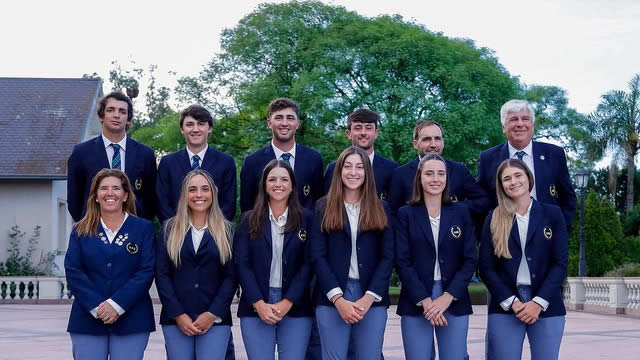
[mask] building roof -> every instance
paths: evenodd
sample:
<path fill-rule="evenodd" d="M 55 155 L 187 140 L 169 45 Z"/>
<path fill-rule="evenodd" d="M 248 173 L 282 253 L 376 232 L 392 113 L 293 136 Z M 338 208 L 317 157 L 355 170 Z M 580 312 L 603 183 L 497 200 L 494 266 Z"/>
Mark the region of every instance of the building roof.
<path fill-rule="evenodd" d="M 67 172 L 67 160 L 70 155 L 74 145 L 82 141 L 89 122 L 95 112 L 95 105 L 98 98 L 102 93 L 102 83 L 100 79 L 26 78 L 0 78 L 0 178 L 26 179 L 33 178 L 55 179 L 56 178 L 65 179 Z"/>

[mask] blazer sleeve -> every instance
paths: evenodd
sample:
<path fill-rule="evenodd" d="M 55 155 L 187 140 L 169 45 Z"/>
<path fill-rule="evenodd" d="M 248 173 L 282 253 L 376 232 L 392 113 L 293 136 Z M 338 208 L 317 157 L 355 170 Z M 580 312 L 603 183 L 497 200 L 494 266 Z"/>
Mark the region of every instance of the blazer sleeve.
<path fill-rule="evenodd" d="M 236 275 L 242 289 L 243 293 L 251 304 L 252 304 L 260 300 L 265 300 L 263 295 L 260 290 L 255 273 L 251 266 L 249 246 L 251 240 L 249 234 L 249 217 L 247 213 L 243 218 L 235 233 L 234 244 L 234 262 Z"/>
<path fill-rule="evenodd" d="M 155 260 L 154 241 L 154 231 L 153 224 L 148 221 L 141 230 L 141 235 L 140 258 L 137 271 L 133 275 L 122 287 L 115 292 L 111 298 L 119 305 L 126 310 L 130 309 L 138 300 L 142 295 L 147 294 L 151 286 L 153 280 Z"/>
<path fill-rule="evenodd" d="M 209 307 L 209 311 L 217 317 L 224 319 L 228 314 L 234 296 L 237 288 L 237 284 L 234 275 L 234 265 L 233 260 L 231 257 L 225 264 L 221 266 L 223 273 L 223 279 L 221 285 L 218 287 L 216 295 Z"/>
<path fill-rule="evenodd" d="M 573 220 L 576 214 L 576 207 L 577 201 L 576 194 L 571 182 L 567 166 L 566 157 L 563 148 L 558 148 L 558 155 L 559 159 L 557 179 L 558 179 L 558 203 L 562 211 L 568 231 L 570 232 L 573 224 Z"/>
<path fill-rule="evenodd" d="M 247 211 L 252 209 L 253 207 L 256 195 L 257 181 L 254 174 L 255 174 L 256 170 L 251 167 L 250 161 L 250 157 L 246 157 L 243 162 L 241 169 L 240 178 L 240 204 L 241 212 L 244 213 Z"/>
<path fill-rule="evenodd" d="M 408 211 L 404 209 L 399 210 L 397 217 L 395 229 L 395 252 L 396 256 L 395 259 L 397 272 L 401 282 L 411 301 L 411 303 L 416 304 L 431 295 L 431 291 L 426 288 L 420 279 L 415 268 L 409 243 L 410 236 L 409 231 L 410 227 Z"/>
<path fill-rule="evenodd" d="M 512 296 L 516 295 L 505 282 L 498 268 L 498 259 L 494 254 L 494 248 L 490 228 L 490 224 L 493 212 L 491 212 L 486 219 L 483 227 L 482 236 L 479 254 L 479 266 L 482 278 L 493 298 L 499 303 L 507 299 Z"/>
<path fill-rule="evenodd" d="M 468 287 L 472 277 L 477 267 L 478 261 L 478 257 L 476 249 L 476 242 L 474 229 L 469 211 L 465 205 L 456 208 L 456 211 L 460 212 L 459 216 L 463 219 L 462 236 L 462 244 L 463 248 L 462 255 L 463 258 L 462 265 L 455 274 L 452 280 L 446 290 L 448 292 L 457 299 L 461 299 L 464 295 L 468 293 Z"/>
<path fill-rule="evenodd" d="M 389 209 L 385 206 L 388 224 L 379 236 L 381 236 L 381 256 L 375 269 L 367 290 L 371 291 L 380 296 L 384 294 L 388 293 L 390 279 L 393 266 L 394 252 L 393 218 L 388 210 Z"/>
<path fill-rule="evenodd" d="M 107 299 L 99 290 L 95 288 L 94 283 L 88 277 L 81 250 L 81 240 L 74 229 L 70 236 L 69 243 L 64 262 L 66 278 L 68 286 L 77 302 L 88 312 L 95 308 L 101 303 Z"/>
<path fill-rule="evenodd" d="M 309 258 L 309 239 L 307 236 L 307 240 L 303 242 L 304 256 L 305 261 L 304 261 L 302 266 L 297 272 L 295 276 L 291 279 L 289 287 L 283 297 L 288 299 L 295 304 L 300 303 L 304 298 L 311 276 L 311 267 L 308 260 Z M 309 228 L 313 221 L 313 216 L 311 211 L 304 209 L 304 222 L 305 228 Z"/>
<path fill-rule="evenodd" d="M 322 231 L 321 226 L 324 210 L 317 207 L 313 222 L 312 229 L 309 240 L 311 264 L 318 280 L 319 287 L 323 294 L 325 294 L 332 289 L 336 288 L 340 288 L 339 282 L 327 260 L 327 253 L 328 251 L 327 244 L 329 240 L 329 236 L 326 232 Z"/>
<path fill-rule="evenodd" d="M 158 167 L 155 191 L 157 208 L 157 215 L 158 219 L 161 224 L 166 220 L 175 215 L 175 209 L 172 209 L 169 199 L 170 183 L 170 172 L 166 157 L 163 157 Z"/>
<path fill-rule="evenodd" d="M 553 222 L 553 238 L 549 240 L 544 239 L 544 241 L 552 241 L 549 263 L 549 269 L 545 278 L 536 295 L 548 301 L 558 294 L 562 290 L 563 283 L 568 271 L 568 240 L 569 234 L 566 229 L 563 216 L 561 216 L 560 211 L 554 206 L 550 206 L 544 208 L 554 213 L 547 215 Z"/>
<path fill-rule="evenodd" d="M 218 190 L 218 196 L 219 204 L 221 204 L 221 209 L 227 220 L 232 221 L 235 215 L 236 210 L 237 188 L 236 167 L 235 162 L 230 158 L 228 163 L 224 170 L 223 181 Z"/>
<path fill-rule="evenodd" d="M 144 184 L 143 195 L 144 217 L 152 222 L 156 214 L 156 185 L 157 169 L 155 153 L 148 147 L 145 155 L 144 174 L 143 186 Z"/>
<path fill-rule="evenodd" d="M 184 308 L 178 299 L 171 278 L 171 270 L 172 264 L 167 251 L 165 236 L 162 233 L 156 237 L 156 249 L 155 282 L 162 305 L 170 318 L 174 318 L 186 312 Z"/>
<path fill-rule="evenodd" d="M 75 223 L 82 219 L 82 211 L 84 204 L 83 197 L 83 193 L 85 186 L 86 177 L 81 170 L 80 159 L 78 159 L 78 154 L 77 147 L 74 148 L 68 160 L 67 187 L 67 200 L 68 210 Z"/>

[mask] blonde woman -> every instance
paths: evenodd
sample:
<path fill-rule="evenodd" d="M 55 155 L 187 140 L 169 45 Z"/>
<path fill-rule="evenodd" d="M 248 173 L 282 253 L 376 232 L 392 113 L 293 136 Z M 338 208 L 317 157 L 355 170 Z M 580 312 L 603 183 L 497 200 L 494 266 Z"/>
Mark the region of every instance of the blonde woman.
<path fill-rule="evenodd" d="M 168 220 L 164 226 L 164 234 L 157 249 L 156 284 L 162 305 L 160 321 L 163 331 L 168 359 L 224 359 L 230 334 L 231 322 L 230 306 L 236 287 L 232 271 L 231 251 L 232 225 L 224 217 L 217 203 L 217 190 L 210 175 L 205 171 L 197 169 L 188 173 L 183 180 L 176 216 Z"/>
<path fill-rule="evenodd" d="M 568 252 L 568 234 L 563 215 L 559 207 L 539 202 L 531 198 L 530 192 L 534 185 L 532 173 L 522 160 L 509 159 L 502 162 L 497 169 L 496 186 L 498 205 L 488 216 L 483 229 L 480 251 L 480 269 L 482 277 L 491 294 L 488 312 L 487 341 L 487 358 L 498 360 L 521 360 L 524 338 L 526 334 L 530 344 L 532 360 L 549 360 L 558 359 L 565 321 L 565 309 L 562 297 L 562 284 L 567 274 Z"/>
<path fill-rule="evenodd" d="M 156 329 L 149 289 L 152 284 L 155 255 L 153 250 L 154 228 L 150 221 L 136 217 L 135 196 L 127 176 L 122 171 L 114 169 L 103 169 L 98 172 L 91 183 L 84 217 L 74 226 L 65 258 L 65 269 L 68 285 L 74 297 L 67 330 L 71 335 L 73 359 L 142 359 L 151 332 Z"/>

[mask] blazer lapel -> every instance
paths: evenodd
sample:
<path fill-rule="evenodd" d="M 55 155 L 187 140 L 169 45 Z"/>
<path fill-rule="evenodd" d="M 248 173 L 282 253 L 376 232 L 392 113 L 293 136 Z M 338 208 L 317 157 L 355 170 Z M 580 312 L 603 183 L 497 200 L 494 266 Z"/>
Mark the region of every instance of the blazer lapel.
<path fill-rule="evenodd" d="M 206 169 L 210 169 L 214 168 L 216 160 L 216 155 L 211 147 L 208 147 L 203 160 L 201 164 L 201 168 Z"/>
<path fill-rule="evenodd" d="M 99 154 L 98 157 L 101 160 L 98 160 L 100 169 L 107 168 L 111 168 L 109 161 L 104 144 L 104 142 L 102 137 L 101 135 L 95 138 L 94 137 L 94 141 L 95 153 Z"/>
<path fill-rule="evenodd" d="M 271 222 L 269 218 L 268 218 L 264 220 L 263 225 L 263 233 L 266 241 L 268 245 L 268 249 L 272 249 L 272 237 L 271 226 Z M 271 254 L 268 255 L 271 256 Z"/>
<path fill-rule="evenodd" d="M 345 208 L 343 206 L 343 229 L 347 236 L 348 241 L 351 242 L 351 228 L 348 216 Z"/>
<path fill-rule="evenodd" d="M 137 154 L 137 146 L 131 138 L 127 137 L 125 154 L 125 162 L 124 166 L 125 168 L 125 172 L 133 185 L 137 179 L 136 174 L 138 173 L 138 169 L 135 168 L 136 164 L 141 166 L 145 163 L 142 161 L 135 161 Z"/>
<path fill-rule="evenodd" d="M 442 206 L 441 209 L 439 229 L 438 240 L 438 245 L 439 253 L 442 248 L 444 243 L 446 243 L 446 239 L 448 238 L 448 233 L 450 230 L 452 225 L 451 222 L 452 217 L 449 213 L 450 210 L 448 206 Z"/>
<path fill-rule="evenodd" d="M 532 142 L 532 152 L 534 167 L 535 176 L 536 180 L 544 179 L 548 173 L 547 168 L 548 161 L 545 161 L 547 155 L 543 153 L 540 146 L 538 146 L 537 142 Z M 548 193 L 548 189 L 545 190 L 546 184 L 541 181 L 535 181 L 536 192 L 538 199 L 541 193 L 546 195 Z"/>
<path fill-rule="evenodd" d="M 179 158 L 179 166 L 185 176 L 190 170 L 191 172 L 191 164 L 188 153 L 186 147 L 181 150 L 180 150 L 178 158 Z"/>
<path fill-rule="evenodd" d="M 426 237 L 428 243 L 435 249 L 435 242 L 433 236 L 429 215 L 425 206 L 423 205 L 416 206 L 417 210 L 416 216 L 419 217 L 414 220 L 418 223 L 423 232 Z"/>
<path fill-rule="evenodd" d="M 207 244 L 211 241 L 213 241 L 212 235 L 208 232 L 210 231 L 205 231 L 203 235 L 202 239 L 199 245 L 197 253 L 194 254 L 199 255 L 200 255 L 204 253 L 207 248 Z"/>
<path fill-rule="evenodd" d="M 184 243 L 182 247 L 187 246 L 187 253 L 192 257 L 194 257 L 196 253 L 193 244 L 192 233 L 191 228 L 188 228 L 187 233 L 185 237 L 185 245 Z"/>
<path fill-rule="evenodd" d="M 536 201 L 532 200 L 533 202 L 530 212 L 528 227 L 527 232 L 527 236 L 525 244 L 525 250 L 532 237 L 540 226 L 539 227 L 542 217 L 540 206 Z"/>
<path fill-rule="evenodd" d="M 514 215 L 512 228 L 509 239 L 509 242 L 513 242 L 515 247 L 519 250 L 519 254 L 515 254 L 511 253 L 512 257 L 520 257 L 522 252 L 521 240 L 520 240 L 518 224 L 517 220 Z"/>
<path fill-rule="evenodd" d="M 504 160 L 508 159 L 509 157 L 509 146 L 507 142 L 505 142 L 502 146 L 501 150 L 500 151 L 500 158 L 498 159 L 496 159 L 498 163 L 498 164 Z"/>

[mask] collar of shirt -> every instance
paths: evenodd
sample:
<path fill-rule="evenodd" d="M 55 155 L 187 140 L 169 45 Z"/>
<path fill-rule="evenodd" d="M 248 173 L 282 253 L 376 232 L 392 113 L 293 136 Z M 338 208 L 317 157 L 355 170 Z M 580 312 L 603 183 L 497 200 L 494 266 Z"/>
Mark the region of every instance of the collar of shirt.
<path fill-rule="evenodd" d="M 109 229 L 104 222 L 101 216 L 100 220 L 101 224 L 110 243 L 112 243 L 115 236 L 129 216 L 129 214 L 125 212 L 124 215 L 125 213 L 122 223 L 115 229 Z"/>
<path fill-rule="evenodd" d="M 533 157 L 532 148 L 532 141 L 530 141 L 528 145 L 524 148 L 522 150 L 518 150 L 514 148 L 511 144 L 507 142 L 508 144 L 509 154 L 509 158 L 514 158 L 515 154 L 519 151 L 523 151 L 527 156 Z"/>
<path fill-rule="evenodd" d="M 373 167 L 374 155 L 375 157 L 375 151 L 371 151 L 373 152 L 369 155 L 368 155 L 370 162 L 370 163 Z"/>
<path fill-rule="evenodd" d="M 208 226 L 207 222 L 202 228 L 199 228 L 194 225 L 190 222 L 189 225 L 192 230 L 199 232 L 203 232 L 207 230 Z"/>
<path fill-rule="evenodd" d="M 279 219 L 275 219 L 274 215 L 270 206 L 269 207 L 269 218 L 271 222 L 276 224 L 277 226 L 281 227 L 285 226 L 287 221 L 288 215 L 288 207 L 287 207 L 282 215 L 277 218 Z"/>
<path fill-rule="evenodd" d="M 353 216 L 358 215 L 359 217 L 360 209 L 360 203 L 353 204 L 349 204 L 345 202 L 344 201 L 345 208 L 348 214 Z"/>
<path fill-rule="evenodd" d="M 274 151 L 276 160 L 277 159 L 280 159 L 281 155 L 285 153 L 289 153 L 295 160 L 296 154 L 296 144 L 295 141 L 293 146 L 290 150 L 286 151 L 283 151 L 278 148 L 274 145 L 273 141 L 272 139 L 271 145 Z"/>
<path fill-rule="evenodd" d="M 203 150 L 198 153 L 197 154 L 190 151 L 187 145 L 186 147 L 185 147 L 188 154 L 189 161 L 189 165 L 191 165 L 193 158 L 194 155 L 198 155 L 200 159 L 199 158 L 199 163 L 202 164 L 205 155 L 207 150 L 208 150 L 208 143 Z"/>
<path fill-rule="evenodd" d="M 516 212 L 515 214 L 517 219 L 521 221 L 525 221 L 528 222 L 533 201 L 531 200 L 529 205 L 526 211 L 523 215 L 521 215 Z"/>
<path fill-rule="evenodd" d="M 437 223 L 439 224 L 440 219 L 440 215 L 436 217 L 433 217 L 429 216 L 429 219 L 431 223 Z"/>
<path fill-rule="evenodd" d="M 126 144 L 127 138 L 126 133 L 125 135 L 121 141 L 116 143 L 116 144 L 120 145 L 121 150 L 126 151 Z M 113 142 L 105 137 L 104 134 L 101 134 L 105 148 L 105 149 L 109 147 Z"/>

